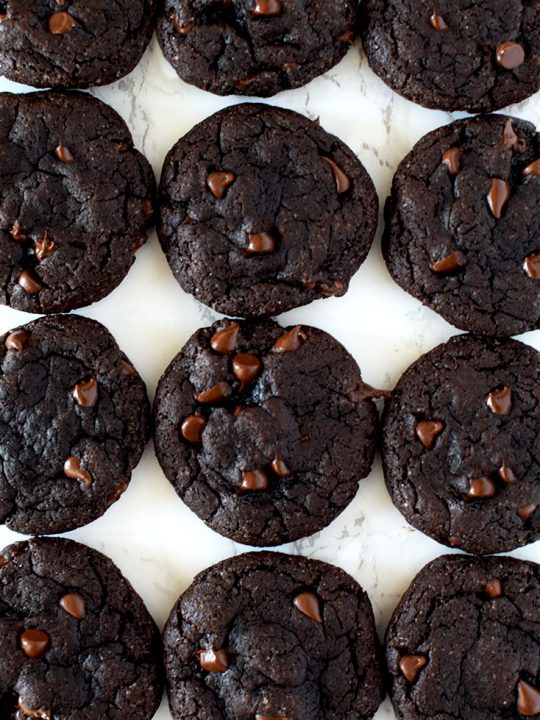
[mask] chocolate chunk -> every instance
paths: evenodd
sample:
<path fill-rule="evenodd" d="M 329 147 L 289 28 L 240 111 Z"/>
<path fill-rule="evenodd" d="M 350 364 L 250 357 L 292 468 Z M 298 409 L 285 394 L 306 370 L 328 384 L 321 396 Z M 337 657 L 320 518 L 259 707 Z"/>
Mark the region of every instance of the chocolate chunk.
<path fill-rule="evenodd" d="M 188 415 L 183 422 L 181 428 L 181 434 L 188 442 L 196 444 L 201 442 L 203 431 L 206 425 L 206 420 L 204 416 L 200 415 Z"/>
<path fill-rule="evenodd" d="M 84 619 L 86 615 L 86 605 L 83 597 L 78 593 L 69 593 L 60 598 L 60 606 L 71 616 L 78 620 Z"/>
<path fill-rule="evenodd" d="M 207 185 L 214 196 L 218 199 L 223 199 L 225 196 L 230 185 L 234 183 L 236 176 L 233 172 L 224 172 L 216 171 L 209 174 L 207 178 Z"/>
<path fill-rule="evenodd" d="M 493 215 L 497 219 L 501 219 L 503 209 L 510 198 L 511 194 L 511 188 L 508 182 L 499 178 L 493 178 L 491 188 L 487 198 L 488 204 Z"/>
<path fill-rule="evenodd" d="M 518 508 L 517 513 L 523 522 L 527 522 L 534 514 L 537 508 L 537 504 L 528 504 Z"/>
<path fill-rule="evenodd" d="M 24 653 L 30 658 L 35 659 L 43 656 L 49 646 L 50 642 L 49 636 L 41 630 L 36 628 L 31 628 L 24 630 L 20 637 L 21 646 Z"/>
<path fill-rule="evenodd" d="M 224 328 L 215 333 L 210 340 L 211 347 L 217 352 L 223 354 L 230 354 L 235 352 L 240 327 L 237 322 L 233 322 Z"/>
<path fill-rule="evenodd" d="M 260 254 L 272 253 L 276 248 L 276 241 L 273 235 L 267 232 L 249 234 L 249 243 L 245 251 L 245 255 Z"/>
<path fill-rule="evenodd" d="M 241 382 L 248 383 L 255 379 L 259 374 L 262 368 L 261 360 L 256 356 L 250 353 L 240 353 L 233 358 L 233 370 L 234 374 Z"/>
<path fill-rule="evenodd" d="M 81 468 L 81 463 L 80 459 L 74 456 L 69 456 L 64 464 L 64 473 L 68 478 L 80 480 L 89 486 L 93 482 L 89 472 Z"/>
<path fill-rule="evenodd" d="M 273 472 L 280 477 L 284 478 L 289 476 L 290 478 L 291 472 L 285 462 L 279 459 L 280 458 L 276 458 L 271 462 L 271 467 Z"/>
<path fill-rule="evenodd" d="M 466 261 L 465 255 L 460 251 L 454 251 L 447 256 L 430 264 L 431 270 L 437 273 L 444 274 L 456 272 L 461 270 L 465 267 Z"/>
<path fill-rule="evenodd" d="M 10 234 L 15 241 L 22 244 L 28 239 L 26 234 L 22 230 L 21 225 L 16 221 L 12 226 L 11 231 L 10 229 Z"/>
<path fill-rule="evenodd" d="M 479 478 L 471 479 L 469 489 L 467 493 L 467 498 L 472 499 L 480 499 L 493 497 L 496 493 L 497 488 L 495 483 L 490 477 L 483 477 Z"/>
<path fill-rule="evenodd" d="M 5 347 L 9 350 L 21 351 L 24 347 L 30 336 L 30 332 L 23 330 L 19 330 L 9 334 L 6 338 L 5 343 Z"/>
<path fill-rule="evenodd" d="M 534 253 L 526 258 L 523 264 L 523 268 L 526 273 L 531 279 L 536 280 L 540 279 L 540 253 Z"/>
<path fill-rule="evenodd" d="M 517 478 L 515 474 L 512 469 L 506 466 L 502 466 L 499 470 L 498 473 L 499 476 L 505 483 L 510 484 L 517 482 Z"/>
<path fill-rule="evenodd" d="M 528 165 L 523 171 L 523 175 L 527 177 L 535 177 L 540 175 L 540 159 L 537 159 Z"/>
<path fill-rule="evenodd" d="M 486 583 L 484 587 L 484 591 L 488 597 L 492 599 L 496 599 L 501 598 L 503 594 L 501 581 L 497 579 L 493 579 Z"/>
<path fill-rule="evenodd" d="M 505 386 L 489 393 L 486 399 L 488 406 L 493 413 L 497 415 L 507 415 L 511 412 L 512 406 L 512 392 L 510 388 Z"/>
<path fill-rule="evenodd" d="M 399 664 L 400 671 L 409 683 L 414 683 L 421 671 L 427 664 L 427 658 L 422 655 L 406 655 L 401 657 Z"/>
<path fill-rule="evenodd" d="M 121 362 L 121 370 L 122 374 L 128 377 L 134 377 L 138 375 L 136 369 L 129 363 L 123 360 Z"/>
<path fill-rule="evenodd" d="M 181 24 L 176 14 L 173 14 L 172 19 L 172 23 L 175 30 L 178 33 L 185 36 L 193 29 L 194 23 Z"/>
<path fill-rule="evenodd" d="M 293 352 L 298 350 L 307 340 L 307 336 L 300 325 L 295 327 L 283 334 L 274 344 L 272 348 L 272 352 Z"/>
<path fill-rule="evenodd" d="M 510 70 L 515 69 L 524 63 L 525 59 L 525 52 L 522 46 L 518 43 L 514 41 L 507 41 L 498 45 L 496 51 L 496 58 L 499 65 L 505 69 Z"/>
<path fill-rule="evenodd" d="M 30 709 L 19 697 L 18 704 L 18 711 L 15 716 L 15 720 L 25 720 L 29 719 L 44 720 L 51 720 L 51 712 L 48 708 Z"/>
<path fill-rule="evenodd" d="M 64 163 L 70 164 L 74 162 L 74 157 L 71 152 L 68 148 L 60 144 L 55 148 L 55 154 L 58 160 Z"/>
<path fill-rule="evenodd" d="M 52 13 L 49 18 L 48 23 L 49 31 L 54 34 L 58 34 L 62 35 L 68 33 L 75 27 L 76 23 L 72 16 L 68 13 L 63 11 Z"/>
<path fill-rule="evenodd" d="M 49 238 L 47 232 L 45 232 L 42 239 L 35 242 L 35 250 L 34 250 L 36 259 L 40 262 L 52 255 L 56 252 L 57 248 L 57 244 L 53 240 Z"/>
<path fill-rule="evenodd" d="M 267 473 L 263 470 L 255 470 L 253 471 L 246 471 L 242 472 L 242 481 L 239 489 L 241 492 L 248 491 L 262 491 L 268 489 L 269 485 L 269 479 Z"/>
<path fill-rule="evenodd" d="M 461 150 L 457 147 L 452 147 L 445 151 L 442 157 L 442 163 L 446 165 L 450 174 L 455 176 L 459 173 L 460 169 L 461 154 Z"/>
<path fill-rule="evenodd" d="M 352 184 L 350 178 L 334 160 L 326 156 L 322 156 L 322 158 L 330 167 L 334 176 L 336 184 L 337 192 L 338 194 L 342 194 L 348 191 Z"/>
<path fill-rule="evenodd" d="M 436 14 L 432 14 L 430 18 L 430 24 L 432 28 L 439 32 L 444 32 L 448 30 L 448 25 L 442 16 Z"/>
<path fill-rule="evenodd" d="M 228 397 L 231 393 L 231 389 L 228 383 L 222 381 L 211 387 L 199 393 L 194 396 L 197 401 L 204 404 L 212 404 L 220 402 Z"/>
<path fill-rule="evenodd" d="M 30 271 L 26 270 L 19 275 L 18 279 L 18 283 L 28 295 L 35 295 L 39 293 L 43 286 L 32 274 Z"/>
<path fill-rule="evenodd" d="M 98 384 L 96 378 L 90 378 L 89 380 L 76 384 L 72 392 L 74 398 L 79 405 L 83 407 L 93 407 L 96 405 L 98 398 Z"/>
<path fill-rule="evenodd" d="M 281 14 L 283 10 L 283 8 L 281 0 L 256 0 L 252 13 L 255 16 L 273 16 Z"/>
<path fill-rule="evenodd" d="M 437 437 L 444 431 L 445 425 L 443 422 L 435 420 L 427 420 L 418 422 L 415 429 L 416 434 L 426 449 L 432 449 L 435 444 Z"/>
<path fill-rule="evenodd" d="M 214 673 L 223 673 L 227 671 L 229 667 L 229 657 L 227 651 L 223 649 L 214 650 L 214 649 L 199 650 L 199 663 L 204 670 Z"/>
<path fill-rule="evenodd" d="M 520 139 L 514 129 L 514 125 L 512 119 L 509 119 L 506 123 L 503 134 L 503 144 L 511 149 L 515 153 L 519 153 L 523 151 L 524 147 L 524 143 Z"/>
<path fill-rule="evenodd" d="M 321 605 L 319 597 L 315 594 L 311 592 L 303 592 L 295 597 L 293 601 L 296 608 L 303 614 L 309 618 L 319 623 L 322 623 Z"/>
<path fill-rule="evenodd" d="M 522 680 L 518 682 L 517 692 L 518 690 L 517 709 L 519 714 L 526 717 L 531 717 L 540 714 L 540 689 Z"/>

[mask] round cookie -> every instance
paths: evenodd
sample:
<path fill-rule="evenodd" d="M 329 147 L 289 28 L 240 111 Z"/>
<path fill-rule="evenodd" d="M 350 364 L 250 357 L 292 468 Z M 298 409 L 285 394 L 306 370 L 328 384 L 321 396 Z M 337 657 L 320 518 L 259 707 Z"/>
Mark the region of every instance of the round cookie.
<path fill-rule="evenodd" d="M 55 316 L 42 318 L 3 335 L 0 340 L 0 521 L 13 530 L 28 534 L 61 533 L 85 524 L 102 515 L 127 487 L 133 469 L 138 463 L 149 435 L 149 407 L 144 383 L 105 327 L 95 321 L 76 316 Z"/>
<path fill-rule="evenodd" d="M 532 348 L 512 340 L 481 339 L 470 336 L 458 336 L 423 356 L 404 373 L 385 408 L 383 423 L 383 467 L 388 489 L 394 503 L 412 525 L 441 543 L 475 553 L 499 553 L 524 545 L 540 538 L 540 354 Z"/>
<path fill-rule="evenodd" d="M 162 0 L 157 27 L 157 37 L 165 56 L 182 79 L 205 90 L 222 95 L 247 95 L 265 97 L 273 95 L 282 90 L 301 86 L 330 69 L 344 57 L 355 36 L 358 3 L 354 0 L 334 0 L 330 3 L 325 0 Z"/>
<path fill-rule="evenodd" d="M 155 183 L 152 171 L 146 159 L 135 149 L 127 126 L 113 109 L 89 95 L 81 93 L 35 93 L 26 95 L 2 93 L 0 101 L 0 302 L 28 312 L 43 313 L 67 311 L 99 300 L 112 291 L 126 275 L 134 260 L 134 253 L 146 239 L 145 229 L 152 217 Z"/>
<path fill-rule="evenodd" d="M 84 0 L 1 0 L 0 5 L 0 73 L 11 80 L 41 88 L 53 87 L 58 88 L 101 86 L 110 83 L 128 74 L 139 62 L 152 36 L 154 20 L 155 0 L 116 0 L 109 2 L 98 0 L 89 3 Z"/>
<path fill-rule="evenodd" d="M 256 546 L 271 546 L 305 537 L 327 526 L 353 500 L 360 479 L 369 473 L 373 458 L 378 421 L 376 407 L 371 398 L 381 394 L 364 384 L 356 362 L 337 341 L 321 330 L 301 325 L 286 330 L 270 320 L 239 322 L 223 320 L 196 332 L 168 367 L 158 385 L 154 406 L 154 445 L 163 471 L 183 501 L 212 529 L 239 542 Z"/>
<path fill-rule="evenodd" d="M 512 118 L 494 115 L 477 117 L 451 123 L 426 135 L 401 163 L 394 178 L 391 195 L 386 204 L 386 225 L 383 238 L 383 252 L 391 275 L 400 286 L 456 326 L 474 333 L 510 336 L 540 327 L 540 137 L 531 123 Z"/>
<path fill-rule="evenodd" d="M 408 0 L 365 0 L 361 5 L 363 44 L 370 66 L 392 89 L 406 98 L 426 107 L 450 111 L 489 112 L 520 101 L 540 90 L 540 0 L 513 3 L 506 0 L 441 0 L 434 4 Z"/>
<path fill-rule="evenodd" d="M 181 287 L 204 303 L 225 314 L 247 317 L 277 314 L 322 297 L 342 295 L 347 291 L 350 278 L 364 260 L 372 244 L 378 221 L 378 201 L 372 181 L 360 162 L 348 147 L 314 123 L 297 113 L 260 104 L 245 104 L 220 111 L 195 127 L 172 148 L 165 161 L 160 185 L 158 235 L 172 270 Z"/>
<path fill-rule="evenodd" d="M 241 555 L 224 561 L 200 573 L 177 602 L 166 625 L 163 637 L 170 709 L 174 720 L 208 720 L 219 717 L 228 720 L 367 720 L 373 716 L 384 696 L 378 644 L 369 597 L 347 573 L 323 562 L 271 552 L 260 552 Z"/>
<path fill-rule="evenodd" d="M 452 718 L 465 718 L 469 720 L 522 720 L 526 717 L 540 718 L 540 573 L 538 564 L 505 557 L 473 558 L 460 555 L 441 556 L 423 568 L 404 595 L 393 615 L 386 633 L 386 658 L 391 698 L 399 720 L 446 720 Z"/>
<path fill-rule="evenodd" d="M 18 720 L 95 720 L 129 718 L 133 720 L 151 720 L 160 703 L 162 682 L 159 632 L 143 602 L 110 559 L 89 547 L 69 540 L 55 539 L 34 539 L 8 546 L 0 553 L 0 717 Z"/>

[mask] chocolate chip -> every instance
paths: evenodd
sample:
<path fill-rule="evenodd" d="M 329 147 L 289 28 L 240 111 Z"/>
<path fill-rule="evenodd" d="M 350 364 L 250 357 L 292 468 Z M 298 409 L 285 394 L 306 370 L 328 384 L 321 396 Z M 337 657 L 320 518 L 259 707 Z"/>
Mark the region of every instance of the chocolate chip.
<path fill-rule="evenodd" d="M 225 197 L 228 187 L 233 184 L 236 178 L 235 174 L 231 172 L 225 172 L 216 171 L 209 174 L 206 182 L 209 189 L 217 199 L 222 199 Z"/>
<path fill-rule="evenodd" d="M 281 0 L 256 0 L 252 13 L 255 16 L 273 16 L 281 14 L 282 10 L 282 5 Z"/>
<path fill-rule="evenodd" d="M 523 268 L 526 273 L 531 279 L 536 280 L 540 279 L 540 253 L 535 253 L 531 255 L 524 259 Z"/>
<path fill-rule="evenodd" d="M 147 221 L 153 216 L 154 212 L 153 204 L 151 199 L 147 198 L 142 200 L 142 208 L 144 219 Z"/>
<path fill-rule="evenodd" d="M 449 536 L 448 539 L 449 544 L 453 547 L 457 548 L 461 547 L 461 542 L 458 537 L 453 536 Z"/>
<path fill-rule="evenodd" d="M 517 482 L 517 478 L 513 471 L 508 466 L 503 466 L 499 469 L 498 474 L 499 476 L 505 483 L 510 484 Z"/>
<path fill-rule="evenodd" d="M 503 594 L 501 580 L 495 579 L 488 582 L 484 587 L 484 591 L 488 597 L 492 599 L 496 599 L 501 598 Z"/>
<path fill-rule="evenodd" d="M 121 362 L 121 370 L 122 374 L 127 376 L 129 377 L 133 377 L 138 374 L 137 373 L 137 372 L 133 366 L 129 363 L 123 360 Z"/>
<path fill-rule="evenodd" d="M 60 144 L 55 148 L 55 154 L 57 158 L 60 162 L 69 164 L 74 162 L 74 157 L 68 148 Z"/>
<path fill-rule="evenodd" d="M 282 69 L 285 71 L 292 71 L 296 70 L 300 68 L 300 64 L 296 62 L 292 61 L 288 61 L 290 62 L 286 62 L 282 65 Z"/>
<path fill-rule="evenodd" d="M 502 212 L 511 195 L 511 188 L 508 182 L 499 178 L 494 178 L 492 181 L 492 185 L 489 193 L 487 199 L 489 207 L 493 215 L 496 219 L 500 219 L 502 216 Z"/>
<path fill-rule="evenodd" d="M 49 709 L 43 708 L 32 710 L 19 698 L 18 702 L 18 706 L 19 710 L 15 716 L 15 720 L 25 720 L 28 718 L 39 720 L 51 720 L 51 712 Z"/>
<path fill-rule="evenodd" d="M 466 263 L 465 255 L 460 251 L 454 251 L 443 258 L 430 264 L 431 270 L 437 273 L 444 274 L 451 273 L 462 270 Z"/>
<path fill-rule="evenodd" d="M 30 658 L 35 659 L 43 656 L 49 646 L 50 640 L 48 635 L 44 632 L 36 628 L 29 628 L 22 633 L 20 637 L 21 646 L 24 653 Z"/>
<path fill-rule="evenodd" d="M 204 670 L 214 673 L 224 673 L 229 667 L 229 657 L 227 651 L 223 649 L 214 650 L 214 649 L 199 650 L 199 663 Z"/>
<path fill-rule="evenodd" d="M 461 150 L 456 147 L 451 147 L 443 154 L 442 159 L 442 163 L 447 166 L 450 175 L 456 175 L 460 172 Z"/>
<path fill-rule="evenodd" d="M 211 404 L 219 402 L 223 400 L 229 396 L 231 392 L 230 386 L 225 382 L 220 382 L 215 385 L 199 393 L 194 396 L 197 401 L 204 404 Z"/>
<path fill-rule="evenodd" d="M 518 43 L 514 41 L 507 41 L 498 45 L 496 51 L 496 58 L 499 65 L 505 69 L 512 70 L 522 65 L 525 60 L 525 52 L 522 46 Z"/>
<path fill-rule="evenodd" d="M 191 31 L 194 26 L 194 23 L 190 22 L 182 25 L 175 13 L 172 18 L 172 23 L 174 28 L 176 32 L 182 35 L 187 35 Z"/>
<path fill-rule="evenodd" d="M 254 254 L 267 254 L 273 252 L 276 247 L 276 242 L 274 237 L 271 233 L 265 232 L 259 233 L 249 234 L 249 243 L 247 247 L 244 251 L 244 254 L 248 256 Z"/>
<path fill-rule="evenodd" d="M 77 593 L 70 593 L 63 596 L 60 600 L 60 606 L 71 616 L 78 620 L 84 619 L 86 615 L 86 606 L 83 597 Z"/>
<path fill-rule="evenodd" d="M 135 242 L 131 249 L 132 254 L 135 254 L 139 249 L 145 245 L 148 240 L 148 236 L 144 233 L 141 233 Z"/>
<path fill-rule="evenodd" d="M 322 617 L 319 597 L 313 593 L 309 592 L 305 592 L 296 596 L 293 601 L 295 607 L 303 614 L 309 618 L 319 623 L 322 623 Z"/>
<path fill-rule="evenodd" d="M 401 657 L 399 664 L 400 671 L 409 683 L 415 682 L 420 672 L 427 664 L 427 658 L 422 655 L 406 655 Z"/>
<path fill-rule="evenodd" d="M 53 13 L 49 18 L 48 23 L 49 31 L 54 34 L 66 34 L 70 32 L 76 24 L 75 21 L 69 13 L 63 11 Z"/>
<path fill-rule="evenodd" d="M 503 134 L 503 144 L 511 149 L 514 153 L 518 153 L 523 151 L 524 147 L 524 143 L 519 138 L 514 129 L 512 120 L 508 120 L 505 126 Z"/>
<path fill-rule="evenodd" d="M 318 286 L 318 290 L 322 295 L 326 297 L 330 297 L 342 295 L 346 292 L 347 287 L 344 282 L 338 281 L 333 281 L 330 283 L 320 283 Z"/>
<path fill-rule="evenodd" d="M 354 41 L 355 37 L 355 33 L 352 31 L 347 31 L 339 35 L 337 39 L 341 42 L 352 45 Z"/>
<path fill-rule="evenodd" d="M 255 355 L 248 353 L 239 353 L 233 360 L 233 373 L 241 382 L 248 383 L 255 379 L 260 373 L 262 366 L 261 360 Z"/>
<path fill-rule="evenodd" d="M 539 689 L 523 680 L 519 680 L 517 688 L 518 697 L 517 700 L 517 709 L 519 714 L 526 717 L 531 717 L 540 713 L 540 689 Z"/>
<path fill-rule="evenodd" d="M 535 512 L 537 508 L 537 504 L 528 504 L 517 509 L 517 514 L 523 522 L 527 522 L 531 518 Z"/>
<path fill-rule="evenodd" d="M 204 416 L 195 414 L 187 416 L 181 425 L 181 434 L 188 442 L 196 444 L 201 442 L 203 431 L 206 425 L 206 420 Z"/>
<path fill-rule="evenodd" d="M 430 18 L 430 24 L 432 28 L 439 32 L 444 32 L 448 30 L 448 26 L 446 22 L 442 16 L 436 14 L 432 14 Z"/>
<path fill-rule="evenodd" d="M 24 234 L 20 225 L 17 221 L 12 226 L 10 234 L 15 241 L 22 244 L 28 239 L 26 234 Z"/>
<path fill-rule="evenodd" d="M 25 330 L 19 330 L 9 334 L 6 338 L 5 343 L 6 349 L 11 350 L 17 351 L 21 351 L 24 347 L 26 343 L 30 336 L 29 332 Z"/>
<path fill-rule="evenodd" d="M 108 498 L 109 505 L 117 501 L 125 491 L 128 487 L 128 483 L 123 479 L 120 483 L 113 491 Z"/>
<path fill-rule="evenodd" d="M 72 395 L 78 404 L 83 407 L 93 407 L 96 405 L 98 397 L 98 384 L 95 378 L 90 378 L 88 381 L 79 383 L 75 385 L 72 391 Z"/>
<path fill-rule="evenodd" d="M 282 478 L 289 477 L 291 473 L 286 463 L 278 458 L 275 458 L 271 464 L 272 471 L 277 475 Z"/>
<path fill-rule="evenodd" d="M 74 456 L 69 456 L 64 464 L 64 473 L 68 478 L 80 480 L 86 484 L 92 484 L 92 479 L 88 471 L 81 468 L 80 459 Z"/>
<path fill-rule="evenodd" d="M 290 330 L 283 334 L 274 344 L 272 348 L 272 352 L 293 352 L 299 349 L 304 344 L 307 339 L 307 336 L 301 326 L 295 326 Z"/>
<path fill-rule="evenodd" d="M 210 344 L 213 350 L 222 354 L 230 354 L 235 352 L 237 340 L 240 328 L 239 324 L 237 322 L 233 322 L 213 335 L 210 341 Z"/>
<path fill-rule="evenodd" d="M 244 471 L 242 474 L 242 482 L 239 488 L 240 492 L 251 491 L 259 491 L 266 490 L 269 485 L 269 481 L 268 476 L 264 470 L 255 470 L 253 471 Z"/>
<path fill-rule="evenodd" d="M 382 399 L 389 400 L 392 395 L 391 391 L 375 388 L 367 383 L 361 382 L 355 386 L 349 396 L 353 402 L 363 401 L 367 399 Z"/>
<path fill-rule="evenodd" d="M 512 408 L 512 392 L 510 388 L 506 386 L 499 389 L 496 389 L 489 393 L 486 399 L 487 405 L 494 414 L 499 415 L 508 415 Z"/>
<path fill-rule="evenodd" d="M 49 237 L 47 232 L 45 232 L 41 240 L 35 242 L 35 247 L 34 251 L 36 259 L 40 262 L 42 261 L 56 252 L 57 246 L 55 242 L 51 239 Z"/>
<path fill-rule="evenodd" d="M 330 167 L 334 176 L 336 184 L 337 192 L 338 194 L 342 194 L 349 190 L 352 184 L 350 178 L 334 160 L 326 156 L 322 156 L 322 158 Z"/>
<path fill-rule="evenodd" d="M 540 175 L 540 159 L 537 159 L 528 165 L 523 171 L 523 175 L 526 177 L 535 177 Z"/>
<path fill-rule="evenodd" d="M 30 271 L 25 270 L 19 275 L 17 283 L 22 287 L 24 291 L 30 295 L 34 295 L 39 293 L 43 286 L 41 284 L 31 273 Z"/>
<path fill-rule="evenodd" d="M 467 498 L 472 499 L 480 499 L 492 497 L 496 494 L 496 484 L 490 477 L 481 477 L 470 480 L 470 486 L 467 494 Z"/>
<path fill-rule="evenodd" d="M 417 423 L 415 430 L 417 436 L 426 449 L 432 449 L 438 436 L 444 431 L 445 427 L 444 422 L 436 420 L 425 420 Z"/>

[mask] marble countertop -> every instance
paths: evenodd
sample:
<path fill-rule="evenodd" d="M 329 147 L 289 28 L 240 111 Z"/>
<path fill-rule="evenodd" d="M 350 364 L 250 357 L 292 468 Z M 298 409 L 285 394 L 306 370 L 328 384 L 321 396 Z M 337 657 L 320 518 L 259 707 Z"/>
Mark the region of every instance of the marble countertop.
<path fill-rule="evenodd" d="M 103 551 L 113 559 L 137 589 L 160 625 L 164 623 L 178 595 L 189 585 L 196 573 L 214 562 L 247 550 L 213 532 L 185 507 L 162 474 L 150 443 L 126 493 L 102 518 L 68 535 Z M 393 284 L 381 257 L 379 237 L 345 297 L 321 300 L 280 317 L 284 323 L 310 323 L 335 335 L 357 359 L 367 383 L 390 390 L 411 362 L 458 331 Z M 397 164 L 423 134 L 454 119 L 451 114 L 420 108 L 394 94 L 371 71 L 360 49 L 355 45 L 337 67 L 303 88 L 282 93 L 266 101 L 320 119 L 322 126 L 345 141 L 358 155 L 375 182 L 382 203 L 387 195 Z M 314 536 L 279 549 L 335 563 L 353 575 L 371 596 L 381 637 L 391 613 L 413 576 L 425 563 L 448 550 L 410 527 L 390 502 L 378 457 L 372 472 L 361 484 L 355 500 L 330 526 Z M 160 375 L 194 330 L 213 321 L 216 316 L 178 288 L 153 232 L 125 281 L 104 300 L 79 312 L 105 323 L 141 373 L 152 397 Z M 215 96 L 182 83 L 164 59 L 154 39 L 135 72 L 114 84 L 94 91 L 97 96 L 114 107 L 126 120 L 138 145 L 152 163 L 157 177 L 167 150 L 196 123 L 225 106 L 243 100 Z M 540 124 L 540 93 L 505 112 Z M 0 306 L 0 333 L 32 319 L 29 315 Z M 511 555 L 540 562 L 540 541 Z M 376 716 L 377 720 L 390 720 L 395 717 L 388 698 Z M 0 547 L 21 538 L 0 526 Z M 22 92 L 28 89 L 0 78 L 0 91 Z M 540 330 L 519 338 L 540 350 Z M 164 700 L 155 720 L 171 719 Z"/>

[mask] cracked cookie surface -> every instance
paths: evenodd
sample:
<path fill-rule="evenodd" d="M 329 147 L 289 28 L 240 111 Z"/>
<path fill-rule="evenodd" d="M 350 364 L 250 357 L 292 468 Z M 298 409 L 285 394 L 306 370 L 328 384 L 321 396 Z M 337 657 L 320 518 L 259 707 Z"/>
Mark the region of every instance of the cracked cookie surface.
<path fill-rule="evenodd" d="M 277 314 L 322 297 L 345 294 L 351 277 L 367 255 L 373 241 L 378 219 L 378 200 L 370 177 L 352 151 L 339 140 L 298 113 L 257 104 L 245 104 L 221 111 L 199 124 L 175 145 L 166 158 L 160 185 L 158 235 L 172 270 L 181 287 L 204 303 L 225 314 L 246 317 Z"/>
<path fill-rule="evenodd" d="M 154 406 L 156 454 L 163 469 L 179 496 L 204 522 L 219 533 L 243 543 L 258 546 L 275 545 L 301 538 L 325 527 L 349 504 L 357 490 L 359 480 L 369 473 L 373 457 L 377 424 L 377 410 L 371 398 L 377 393 L 363 383 L 357 364 L 341 345 L 324 331 L 302 325 L 287 330 L 272 321 L 248 321 L 241 323 L 224 320 L 196 332 L 166 370 L 158 386 Z"/>
<path fill-rule="evenodd" d="M 84 88 L 111 83 L 129 73 L 140 60 L 153 32 L 155 0 L 101 0 L 88 3 L 83 0 L 2 0 L 0 4 L 0 74 L 14 81 L 41 88 Z"/>
<path fill-rule="evenodd" d="M 394 503 L 412 525 L 442 543 L 476 553 L 496 553 L 510 550 L 534 541 L 540 536 L 540 354 L 533 348 L 513 340 L 481 339 L 465 335 L 456 337 L 423 356 L 404 373 L 385 408 L 383 423 L 383 468 L 388 489 Z"/>
<path fill-rule="evenodd" d="M 408 99 L 427 107 L 450 111 L 489 112 L 520 101 L 540 90 L 540 0 L 492 0 L 488 3 L 476 0 L 445 0 L 432 4 L 410 0 L 366 0 L 361 4 L 363 42 L 370 66 L 392 89 Z"/>
<path fill-rule="evenodd" d="M 63 312 L 100 300 L 120 283 L 132 265 L 135 251 L 146 239 L 145 229 L 152 217 L 155 182 L 149 163 L 134 147 L 129 130 L 118 114 L 107 105 L 87 94 L 54 92 L 22 95 L 0 93 L 0 301 L 17 309 L 35 313 Z"/>
<path fill-rule="evenodd" d="M 64 532 L 89 522 L 102 515 L 127 487 L 133 468 L 137 465 L 149 434 L 149 406 L 144 383 L 105 327 L 95 321 L 75 316 L 53 316 L 39 319 L 0 337 L 0 521 L 15 531 L 33 534 Z"/>
<path fill-rule="evenodd" d="M 162 675 L 159 632 L 143 602 L 110 559 L 89 547 L 69 540 L 35 538 L 27 542 L 14 543 L 0 551 L 0 717 L 21 720 L 120 720 L 128 717 L 134 720 L 151 720 L 161 700 Z"/>
<path fill-rule="evenodd" d="M 510 336 L 540 327 L 540 137 L 531 123 L 504 116 L 479 116 L 442 127 L 423 137 L 399 165 L 385 209 L 386 225 L 383 237 L 383 252 L 391 275 L 402 288 L 459 328 L 481 334 Z"/>
<path fill-rule="evenodd" d="M 157 37 L 165 56 L 183 80 L 206 90 L 222 95 L 249 95 L 262 97 L 271 96 L 282 90 L 301 86 L 330 69 L 343 58 L 354 38 L 356 28 L 357 4 L 354 0 L 333 0 L 332 4 L 324 0 L 162 0 L 157 25 Z"/>
<path fill-rule="evenodd" d="M 384 696 L 377 639 L 369 597 L 347 573 L 323 562 L 269 552 L 244 554 L 222 562 L 200 573 L 174 607 L 163 634 L 170 707 L 175 720 L 208 720 L 219 717 L 225 720 L 258 720 L 279 718 L 283 720 L 367 720 L 372 717 Z"/>
<path fill-rule="evenodd" d="M 521 720 L 525 717 L 540 717 L 540 572 L 538 564 L 508 558 L 476 558 L 446 555 L 428 564 L 416 577 L 398 605 L 386 633 L 386 657 L 391 697 L 399 720 L 449 720 L 454 717 L 472 720 Z"/>

